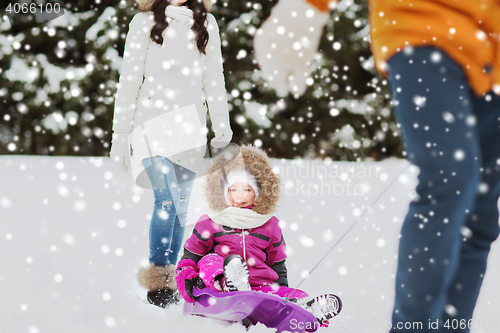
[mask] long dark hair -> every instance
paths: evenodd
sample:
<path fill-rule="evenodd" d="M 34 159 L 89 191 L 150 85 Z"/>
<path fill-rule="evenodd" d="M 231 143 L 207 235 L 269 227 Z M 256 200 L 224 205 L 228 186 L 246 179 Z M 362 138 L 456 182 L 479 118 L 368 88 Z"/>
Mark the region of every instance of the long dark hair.
<path fill-rule="evenodd" d="M 191 29 L 195 34 L 195 40 L 200 53 L 206 54 L 205 50 L 208 42 L 209 36 L 208 32 L 205 26 L 205 22 L 207 18 L 208 11 L 203 1 L 199 0 L 188 0 L 183 5 L 192 10 L 194 22 Z M 144 4 L 139 6 L 139 10 L 144 11 L 153 11 L 155 23 L 151 30 L 150 39 L 160 45 L 163 45 L 163 40 L 162 33 L 169 25 L 166 19 L 165 9 L 170 4 L 170 0 L 155 0 L 151 3 L 149 0 Z"/>

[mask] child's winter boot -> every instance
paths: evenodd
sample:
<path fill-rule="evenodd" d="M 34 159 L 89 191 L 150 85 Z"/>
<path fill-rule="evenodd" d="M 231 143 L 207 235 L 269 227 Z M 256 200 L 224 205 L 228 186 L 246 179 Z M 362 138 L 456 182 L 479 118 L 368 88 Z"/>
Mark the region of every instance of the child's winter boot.
<path fill-rule="evenodd" d="M 224 265 L 225 288 L 226 291 L 240 291 L 251 290 L 249 283 L 249 273 L 248 268 L 245 261 L 238 255 L 230 255 L 224 259 L 223 267 Z"/>

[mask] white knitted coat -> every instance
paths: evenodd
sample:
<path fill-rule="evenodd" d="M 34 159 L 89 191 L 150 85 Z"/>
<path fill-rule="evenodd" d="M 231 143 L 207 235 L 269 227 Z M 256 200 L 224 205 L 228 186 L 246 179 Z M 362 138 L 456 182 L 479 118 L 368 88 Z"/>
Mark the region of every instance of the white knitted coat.
<path fill-rule="evenodd" d="M 191 29 L 192 23 L 192 11 L 185 7 L 167 6 L 166 12 L 169 25 L 163 33 L 163 46 L 150 40 L 150 31 L 154 23 L 152 12 L 143 12 L 135 15 L 129 25 L 120 77 L 119 86 L 116 95 L 113 131 L 121 133 L 131 134 L 129 140 L 131 147 L 131 166 L 137 185 L 146 188 L 152 188 L 140 162 L 145 158 L 159 156 L 170 158 L 173 162 L 191 169 L 201 161 L 205 152 L 206 138 L 206 104 L 208 104 L 211 119 L 214 124 L 229 123 L 229 118 L 223 71 L 219 32 L 217 23 L 212 14 L 208 14 L 206 22 L 209 38 L 205 54 L 200 53 L 194 40 L 194 34 Z M 189 160 L 181 152 L 191 151 Z"/>

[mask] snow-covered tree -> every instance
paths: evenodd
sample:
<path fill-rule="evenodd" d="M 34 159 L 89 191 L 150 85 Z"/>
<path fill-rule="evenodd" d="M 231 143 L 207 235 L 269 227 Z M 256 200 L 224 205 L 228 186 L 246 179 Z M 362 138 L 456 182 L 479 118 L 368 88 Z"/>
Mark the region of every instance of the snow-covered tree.
<path fill-rule="evenodd" d="M 10 24 L 6 12 L 2 12 L 0 62 L 0 73 L 2 84 L 0 92 L 1 111 L 0 130 L 0 153 L 67 155 L 107 155 L 109 150 L 111 118 L 120 61 L 119 53 L 123 46 L 130 19 L 137 12 L 134 1 L 115 1 L 103 0 L 89 3 L 81 1 L 70 6 L 72 11 L 47 22 L 21 31 Z"/>

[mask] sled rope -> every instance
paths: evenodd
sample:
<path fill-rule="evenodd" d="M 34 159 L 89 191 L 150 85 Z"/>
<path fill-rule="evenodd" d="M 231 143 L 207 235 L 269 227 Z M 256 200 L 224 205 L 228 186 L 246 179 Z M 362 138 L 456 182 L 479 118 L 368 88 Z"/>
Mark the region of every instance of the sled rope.
<path fill-rule="evenodd" d="M 357 224 L 364 216 L 367 212 L 371 210 L 376 203 L 388 190 L 396 181 L 413 163 L 409 163 L 386 187 L 372 202 L 363 212 L 340 238 L 333 245 L 327 252 L 319 261 L 307 274 L 293 290 L 286 295 L 283 305 L 289 300 L 289 296 L 292 295 L 309 276 L 326 258 L 345 237 Z"/>

